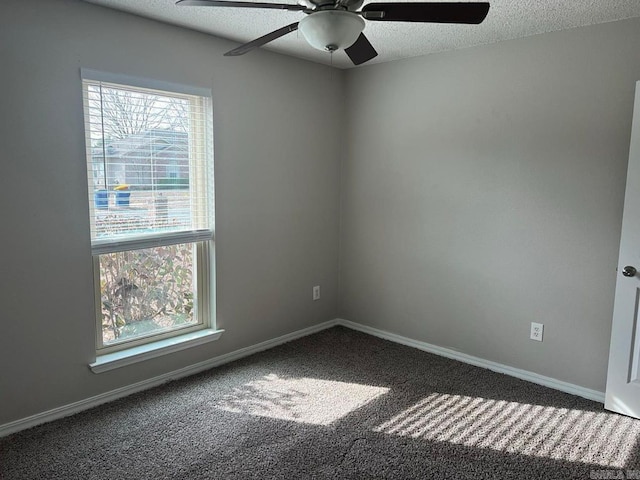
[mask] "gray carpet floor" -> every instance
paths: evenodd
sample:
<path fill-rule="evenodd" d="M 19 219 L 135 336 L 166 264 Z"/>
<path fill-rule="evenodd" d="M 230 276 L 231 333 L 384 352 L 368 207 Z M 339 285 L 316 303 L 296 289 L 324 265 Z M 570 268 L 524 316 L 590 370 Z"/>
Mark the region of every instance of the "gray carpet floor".
<path fill-rule="evenodd" d="M 539 479 L 640 478 L 640 422 L 605 411 L 597 403 L 338 327 L 278 347 L 269 351 L 72 416 L 0 439 L 0 478 L 4 480 L 173 479 L 369 479 Z"/>

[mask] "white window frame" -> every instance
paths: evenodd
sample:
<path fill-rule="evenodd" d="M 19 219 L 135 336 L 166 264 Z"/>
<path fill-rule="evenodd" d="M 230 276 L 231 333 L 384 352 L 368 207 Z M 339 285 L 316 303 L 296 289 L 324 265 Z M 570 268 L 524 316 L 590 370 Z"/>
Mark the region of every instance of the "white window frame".
<path fill-rule="evenodd" d="M 198 96 L 205 101 L 205 119 L 203 131 L 204 141 L 195 146 L 206 160 L 202 166 L 190 161 L 191 178 L 194 192 L 200 189 L 207 189 L 209 224 L 211 228 L 183 232 L 157 233 L 119 241 L 107 240 L 93 240 L 92 245 L 92 255 L 94 283 L 96 337 L 95 335 L 96 361 L 89 366 L 97 373 L 200 344 L 219 338 L 223 331 L 215 328 L 215 273 L 213 255 L 214 245 L 213 182 L 206 179 L 213 174 L 213 144 L 211 90 L 203 88 L 81 68 L 83 98 L 87 98 L 88 87 L 83 81 L 95 81 L 135 88 Z M 196 299 L 194 306 L 197 324 L 123 341 L 113 345 L 103 345 L 99 255 L 104 254 L 179 244 L 188 243 L 194 245 L 193 267 L 196 284 Z M 86 150 L 87 159 L 91 159 L 91 144 L 87 141 Z M 88 104 L 84 102 L 84 119 L 88 118 Z M 87 175 L 90 182 L 93 174 L 88 167 Z M 195 175 L 197 169 L 202 171 Z"/>

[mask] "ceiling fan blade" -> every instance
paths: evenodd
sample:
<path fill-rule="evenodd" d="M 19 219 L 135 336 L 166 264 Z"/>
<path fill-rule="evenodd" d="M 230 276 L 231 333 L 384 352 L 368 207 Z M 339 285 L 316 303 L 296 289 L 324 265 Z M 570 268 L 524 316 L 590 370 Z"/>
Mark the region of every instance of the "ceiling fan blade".
<path fill-rule="evenodd" d="M 298 22 L 294 23 L 272 32 L 252 41 L 244 44 L 224 54 L 224 56 L 238 56 L 246 53 L 267 43 L 277 39 L 285 35 L 298 29 Z"/>
<path fill-rule="evenodd" d="M 303 11 L 308 10 L 307 7 L 296 4 L 271 3 L 261 2 L 229 1 L 219 0 L 178 0 L 175 5 L 188 6 L 199 6 L 222 7 L 251 8 L 274 9 L 279 9 L 295 11 Z"/>
<path fill-rule="evenodd" d="M 447 2 L 445 3 L 372 3 L 365 5 L 362 9 L 362 15 L 366 20 L 381 21 L 392 21 L 415 22 L 472 24 L 480 24 L 488 14 L 490 4 L 486 2 L 468 3 L 461 3 Z"/>
<path fill-rule="evenodd" d="M 345 49 L 345 52 L 354 64 L 355 65 L 360 65 L 372 59 L 378 55 L 377 51 L 374 48 L 363 33 L 360 33 L 359 37 L 353 45 Z"/>

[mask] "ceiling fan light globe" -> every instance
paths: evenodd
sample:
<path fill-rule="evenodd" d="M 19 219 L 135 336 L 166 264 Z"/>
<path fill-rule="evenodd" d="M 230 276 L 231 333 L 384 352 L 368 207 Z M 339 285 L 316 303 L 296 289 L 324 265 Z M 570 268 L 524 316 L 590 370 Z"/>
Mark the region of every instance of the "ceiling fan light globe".
<path fill-rule="evenodd" d="M 333 51 L 337 49 L 343 49 L 353 45 L 365 27 L 365 21 L 358 15 L 351 12 L 339 10 L 326 10 L 316 12 L 309 15 L 301 20 L 298 27 L 309 44 L 314 48 L 325 51 Z"/>

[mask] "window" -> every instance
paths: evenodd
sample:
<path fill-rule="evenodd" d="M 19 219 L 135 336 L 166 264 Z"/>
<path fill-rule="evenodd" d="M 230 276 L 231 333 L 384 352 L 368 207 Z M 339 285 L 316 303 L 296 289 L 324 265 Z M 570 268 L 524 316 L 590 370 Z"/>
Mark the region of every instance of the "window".
<path fill-rule="evenodd" d="M 100 356 L 213 326 L 211 253 L 213 238 L 212 126 L 210 93 L 201 89 L 114 76 L 98 72 L 82 70 L 91 233 L 97 325 L 96 348 Z"/>

